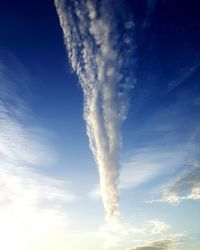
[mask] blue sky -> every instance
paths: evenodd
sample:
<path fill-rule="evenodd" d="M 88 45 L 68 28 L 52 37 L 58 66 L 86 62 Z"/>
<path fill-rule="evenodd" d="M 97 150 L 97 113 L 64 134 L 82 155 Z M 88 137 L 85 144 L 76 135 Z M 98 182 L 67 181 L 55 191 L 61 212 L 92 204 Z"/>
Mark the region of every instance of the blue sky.
<path fill-rule="evenodd" d="M 73 0 L 41 1 L 21 1 L 2 1 L 0 5 L 0 28 L 1 32 L 0 49 L 0 176 L 0 232 L 2 236 L 1 247 L 6 250 L 42 250 L 61 249 L 75 250 L 81 247 L 88 250 L 100 249 L 117 250 L 196 250 L 200 248 L 199 220 L 200 178 L 199 140 L 200 136 L 200 69 L 199 3 L 195 1 L 159 1 L 153 0 L 117 1 Z"/>

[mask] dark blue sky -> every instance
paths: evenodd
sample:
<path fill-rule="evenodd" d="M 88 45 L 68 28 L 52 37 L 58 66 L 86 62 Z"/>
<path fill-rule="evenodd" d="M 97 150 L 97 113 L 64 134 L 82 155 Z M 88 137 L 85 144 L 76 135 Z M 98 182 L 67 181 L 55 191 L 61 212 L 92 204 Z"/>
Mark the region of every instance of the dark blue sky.
<path fill-rule="evenodd" d="M 200 62 L 200 18 L 198 12 L 200 5 L 198 1 L 154 1 L 137 0 L 139 1 L 125 1 L 126 9 L 133 17 L 135 28 L 132 36 L 136 46 L 134 58 L 131 58 L 129 71 L 133 71 L 133 77 L 136 84 L 130 95 L 130 105 L 128 118 L 123 127 L 124 139 L 124 151 L 134 148 L 163 143 L 167 145 L 175 141 L 179 143 L 189 140 L 192 131 L 198 127 L 199 119 L 199 96 L 200 92 L 199 83 L 200 72 L 199 68 Z M 75 139 L 78 146 L 81 139 L 87 149 L 84 120 L 82 118 L 82 107 L 83 95 L 76 76 L 72 71 L 67 62 L 62 32 L 53 1 L 6 1 L 2 0 L 0 6 L 0 20 L 1 40 L 0 45 L 2 56 L 2 61 L 9 66 L 13 65 L 19 87 L 18 91 L 26 100 L 42 124 L 53 130 L 57 130 L 60 138 L 65 134 L 71 141 Z M 25 83 L 20 82 L 19 66 L 14 65 L 11 61 L 14 56 L 25 67 L 28 79 Z M 166 128 L 158 129 L 156 124 L 162 126 Z"/>
<path fill-rule="evenodd" d="M 136 87 L 140 85 L 145 88 L 155 88 L 154 93 L 165 90 L 169 83 L 181 79 L 188 69 L 196 66 L 198 71 L 200 49 L 199 46 L 200 39 L 199 32 L 200 28 L 198 12 L 200 5 L 197 1 L 164 1 L 148 1 L 140 0 L 138 1 L 126 1 L 128 8 L 133 15 L 136 26 L 135 32 L 133 36 L 136 41 L 137 51 L 137 65 L 133 65 L 134 73 L 136 66 L 137 78 L 138 83 Z M 1 47 L 11 51 L 31 72 L 39 77 L 43 81 L 49 82 L 49 87 L 53 81 L 60 82 L 66 81 L 66 74 L 71 71 L 66 65 L 65 49 L 61 38 L 62 34 L 53 1 L 17 1 L 3 1 L 1 3 L 0 13 L 1 19 L 0 25 L 1 31 Z M 72 80 L 76 81 L 73 74 Z M 74 84 L 70 82 L 72 89 Z"/>
<path fill-rule="evenodd" d="M 120 209 L 124 223 L 117 236 L 121 237 L 121 230 L 127 233 L 127 242 L 120 250 L 129 247 L 128 242 L 132 242 L 131 232 L 136 232 L 134 239 L 148 240 L 169 239 L 173 235 L 188 233 L 184 249 L 199 250 L 197 222 L 199 215 L 199 175 L 200 126 L 200 0 L 108 0 L 115 8 L 118 18 L 113 25 L 121 36 L 113 35 L 113 39 L 117 37 L 119 41 L 115 48 L 117 52 L 123 54 L 126 48 L 123 42 L 123 22 L 132 16 L 134 26 L 128 31 L 133 53 L 127 58 L 128 66 L 124 71 L 130 76 L 134 87 L 129 94 L 129 108 L 127 117 L 122 126 L 122 142 L 120 165 Z M 83 93 L 76 74 L 72 70 L 68 60 L 61 27 L 53 0 L 18 0 L 0 0 L 0 129 L 0 162 L 7 167 L 7 159 L 12 166 L 8 177 L 10 190 L 8 196 L 17 190 L 26 190 L 29 185 L 43 194 L 46 189 L 58 195 L 53 198 L 44 193 L 45 199 L 38 196 L 42 204 L 33 206 L 40 209 L 52 208 L 56 212 L 69 213 L 72 227 L 83 233 L 93 232 L 102 235 L 103 241 L 94 237 L 91 241 L 100 242 L 97 250 L 102 249 L 105 240 L 103 235 L 109 235 L 109 229 L 101 227 L 104 222 L 103 205 L 99 202 L 99 180 L 95 162 L 89 149 L 83 113 Z M 14 185 L 11 178 L 16 175 L 15 170 L 10 173 L 11 169 L 20 168 L 27 170 L 26 175 L 18 173 L 20 187 Z M 76 202 L 67 206 L 62 197 L 68 197 L 67 189 Z M 67 245 L 66 240 L 61 237 L 54 242 L 64 242 L 62 246 Z M 69 250 L 78 249 L 76 239 Z M 66 229 L 61 227 L 60 235 L 67 235 Z M 29 250 L 41 250 L 43 246 L 40 241 L 38 247 Z M 66 0 L 67 4 L 73 6 L 75 0 Z M 142 237 L 137 231 L 135 227 L 145 233 Z M 21 203 L 17 200 L 12 203 L 14 207 Z M 197 241 L 191 243 L 190 237 L 196 237 Z M 98 13 L 101 4 L 100 0 L 96 7 Z M 19 192 L 19 197 L 29 197 Z M 150 233 L 149 229 L 153 222 L 154 227 Z M 87 249 L 94 249 L 92 242 Z M 113 9 L 109 9 L 107 15 L 112 14 Z M 161 234 L 153 233 L 160 228 Z M 51 236 L 47 235 L 48 241 L 51 242 Z M 36 221 L 41 219 L 34 214 Z M 55 206 L 50 204 L 55 200 Z M 132 250 L 139 250 L 136 246 Z"/>

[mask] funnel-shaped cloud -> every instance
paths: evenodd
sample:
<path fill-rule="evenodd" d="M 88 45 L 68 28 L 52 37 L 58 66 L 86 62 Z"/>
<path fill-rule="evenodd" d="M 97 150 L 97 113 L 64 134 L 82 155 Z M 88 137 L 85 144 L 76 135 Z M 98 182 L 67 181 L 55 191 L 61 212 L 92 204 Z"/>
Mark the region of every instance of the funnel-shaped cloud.
<path fill-rule="evenodd" d="M 123 11 L 121 5 L 115 1 L 102 1 L 92 0 L 74 1 L 55 0 L 55 3 L 60 22 L 64 35 L 64 39 L 68 54 L 68 57 L 73 69 L 77 74 L 84 93 L 84 118 L 86 122 L 87 132 L 89 138 L 90 146 L 98 166 L 100 177 L 100 183 L 103 202 L 108 218 L 115 218 L 118 213 L 118 193 L 117 189 L 119 160 L 120 136 L 120 126 L 123 119 L 125 118 L 127 109 L 127 94 L 131 86 L 130 81 L 131 76 L 127 72 L 133 45 L 132 39 L 130 35 L 134 25 L 126 11 L 126 18 L 122 16 Z"/>

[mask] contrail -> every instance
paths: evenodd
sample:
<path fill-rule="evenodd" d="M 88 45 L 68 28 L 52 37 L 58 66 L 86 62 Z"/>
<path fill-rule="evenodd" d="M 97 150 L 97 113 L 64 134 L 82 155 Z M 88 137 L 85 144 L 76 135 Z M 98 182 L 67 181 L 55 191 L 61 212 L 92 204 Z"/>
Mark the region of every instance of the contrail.
<path fill-rule="evenodd" d="M 117 186 L 118 182 L 119 156 L 119 151 L 121 142 L 120 131 L 120 127 L 122 122 L 126 116 L 128 102 L 127 101 L 127 95 L 130 89 L 133 85 L 129 83 L 131 78 L 127 68 L 130 67 L 130 57 L 132 57 L 133 45 L 132 36 L 134 25 L 127 13 L 123 14 L 123 10 L 118 6 L 120 1 L 98 0 L 55 0 L 55 4 L 63 32 L 69 60 L 73 69 L 77 74 L 84 93 L 84 118 L 86 122 L 87 132 L 89 139 L 89 143 L 99 170 L 101 191 L 104 206 L 108 220 L 112 221 L 118 218 L 118 199 L 119 195 Z"/>

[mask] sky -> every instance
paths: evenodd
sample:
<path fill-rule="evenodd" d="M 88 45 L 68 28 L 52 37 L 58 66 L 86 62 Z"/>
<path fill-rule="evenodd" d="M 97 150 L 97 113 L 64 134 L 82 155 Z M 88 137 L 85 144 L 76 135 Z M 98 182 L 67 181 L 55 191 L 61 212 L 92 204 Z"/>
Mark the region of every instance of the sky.
<path fill-rule="evenodd" d="M 200 201 L 200 83 L 200 22 L 198 1 L 162 0 L 78 0 L 8 1 L 2 0 L 0 4 L 0 170 L 0 247 L 5 250 L 75 250 L 79 249 L 98 250 L 200 250 L 200 245 Z"/>

